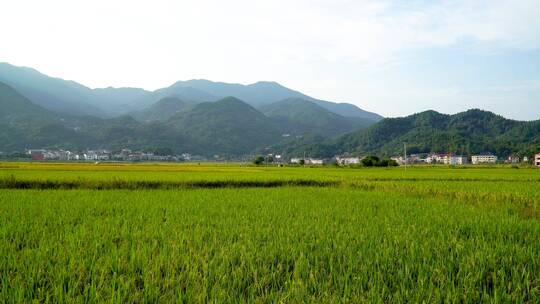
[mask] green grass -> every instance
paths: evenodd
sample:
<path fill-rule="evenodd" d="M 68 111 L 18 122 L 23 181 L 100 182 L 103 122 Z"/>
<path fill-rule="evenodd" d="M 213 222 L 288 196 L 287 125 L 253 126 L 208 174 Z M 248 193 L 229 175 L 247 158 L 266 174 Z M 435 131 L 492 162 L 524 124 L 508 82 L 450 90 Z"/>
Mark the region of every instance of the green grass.
<path fill-rule="evenodd" d="M 450 169 L 446 168 L 374 169 L 249 168 L 236 166 L 144 166 L 36 165 L 12 164 L 0 170 L 0 181 L 19 181 L 43 185 L 46 181 L 55 185 L 73 184 L 70 190 L 59 187 L 18 187 L 5 184 L 0 191 L 0 302 L 246 302 L 374 302 L 378 303 L 457 302 L 477 303 L 490 302 L 540 303 L 540 220 L 538 216 L 540 171 L 526 169 Z M 87 185 L 109 185 L 96 188 Z M 148 183 L 162 186 L 147 187 Z"/>

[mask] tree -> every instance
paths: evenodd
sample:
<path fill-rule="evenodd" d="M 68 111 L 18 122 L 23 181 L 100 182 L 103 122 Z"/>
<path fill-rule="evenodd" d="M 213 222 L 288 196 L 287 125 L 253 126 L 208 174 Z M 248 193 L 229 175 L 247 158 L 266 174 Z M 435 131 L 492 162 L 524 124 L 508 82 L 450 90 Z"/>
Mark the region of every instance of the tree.
<path fill-rule="evenodd" d="M 155 155 L 162 156 L 167 156 L 175 154 L 171 148 L 162 147 L 158 147 L 156 148 L 150 149 L 146 152 L 151 152 L 155 154 Z"/>
<path fill-rule="evenodd" d="M 361 160 L 362 165 L 366 167 L 370 167 L 377 166 L 379 163 L 380 159 L 376 156 L 368 156 Z"/>
<path fill-rule="evenodd" d="M 398 163 L 394 160 L 386 158 L 386 159 L 381 160 L 376 166 L 381 167 L 393 167 L 398 166 Z"/>
<path fill-rule="evenodd" d="M 363 166 L 368 167 L 383 167 L 398 166 L 397 162 L 391 159 L 386 158 L 382 159 L 376 156 L 368 156 L 361 161 L 361 162 Z"/>
<path fill-rule="evenodd" d="M 260 156 L 258 156 L 254 159 L 253 163 L 258 166 L 263 164 L 265 160 L 264 157 L 259 155 Z"/>

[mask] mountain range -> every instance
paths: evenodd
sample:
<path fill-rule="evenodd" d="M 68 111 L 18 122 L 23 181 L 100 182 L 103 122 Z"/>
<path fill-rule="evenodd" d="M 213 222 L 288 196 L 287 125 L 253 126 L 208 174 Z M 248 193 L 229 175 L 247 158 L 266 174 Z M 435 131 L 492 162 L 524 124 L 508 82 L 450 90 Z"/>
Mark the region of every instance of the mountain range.
<path fill-rule="evenodd" d="M 493 113 L 477 109 L 473 109 L 453 115 L 442 114 L 435 111 L 428 111 L 401 118 L 387 118 L 367 128 L 361 129 L 330 140 L 323 139 L 291 142 L 286 147 L 287 153 L 292 154 L 307 153 L 314 156 L 327 157 L 342 154 L 362 155 L 371 154 L 386 156 L 398 155 L 402 153 L 405 144 L 409 153 L 453 153 L 465 155 L 470 155 L 488 152 L 501 156 L 516 154 L 529 157 L 540 150 L 540 120 L 534 121 L 519 121 L 507 119 Z"/>
<path fill-rule="evenodd" d="M 0 98 L 2 105 L 1 113 L 3 129 L 0 150 L 20 150 L 28 148 L 55 148 L 76 149 L 99 148 L 113 149 L 126 148 L 140 149 L 169 148 L 179 152 L 189 152 L 209 156 L 217 154 L 234 156 L 245 155 L 257 150 L 285 142 L 288 137 L 301 137 L 313 134 L 328 139 L 371 125 L 383 118 L 379 115 L 362 110 L 351 104 L 322 101 L 284 87 L 274 82 L 260 82 L 250 85 L 219 83 L 206 80 L 195 80 L 178 82 L 169 87 L 151 92 L 136 88 L 115 88 L 91 89 L 75 82 L 47 76 L 33 69 L 17 67 L 5 63 L 0 65 Z"/>
<path fill-rule="evenodd" d="M 384 118 L 377 114 L 365 111 L 351 104 L 319 100 L 273 82 L 259 82 L 249 85 L 233 84 L 200 80 L 179 81 L 168 87 L 152 91 L 136 88 L 115 88 L 91 89 L 75 82 L 47 76 L 33 69 L 17 67 L 0 62 L 0 151 L 19 151 L 29 148 L 97 149 L 117 149 L 126 148 L 146 150 L 170 149 L 178 153 L 185 152 L 211 157 L 215 155 L 236 157 L 258 153 L 276 153 L 288 156 L 297 156 L 306 153 L 311 156 L 329 157 L 340 154 L 362 155 L 373 154 L 388 156 L 402 152 L 404 142 L 411 153 L 444 152 L 471 154 L 488 151 L 503 155 L 514 153 L 529 155 L 540 147 L 540 121 L 525 122 L 510 120 L 492 113 L 479 110 L 471 110 L 453 115 L 449 115 L 428 111 L 401 118 Z"/>
<path fill-rule="evenodd" d="M 10 86 L 36 104 L 53 111 L 75 115 L 90 115 L 104 118 L 117 116 L 143 110 L 151 106 L 161 99 L 169 97 L 176 97 L 187 102 L 203 102 L 214 101 L 228 97 L 235 97 L 257 108 L 257 107 L 289 98 L 300 98 L 314 103 L 341 116 L 361 118 L 370 121 L 377 121 L 383 118 L 380 115 L 363 110 L 351 104 L 330 102 L 316 99 L 285 87 L 275 82 L 259 82 L 249 85 L 233 84 L 203 80 L 179 81 L 168 87 L 156 90 L 151 92 L 140 88 L 107 88 L 91 89 L 81 84 L 75 82 L 47 76 L 31 68 L 14 66 L 7 63 L 0 63 L 0 81 Z"/>

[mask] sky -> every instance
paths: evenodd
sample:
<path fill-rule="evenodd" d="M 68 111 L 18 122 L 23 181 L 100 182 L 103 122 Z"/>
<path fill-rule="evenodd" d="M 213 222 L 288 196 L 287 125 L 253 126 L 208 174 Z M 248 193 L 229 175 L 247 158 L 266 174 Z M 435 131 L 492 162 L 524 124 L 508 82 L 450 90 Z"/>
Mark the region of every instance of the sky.
<path fill-rule="evenodd" d="M 536 0 L 461 0 L 447 1 L 425 0 L 268 0 L 154 0 L 150 1 L 98 0 L 19 0 L 3 2 L 0 12 L 0 61 L 34 68 L 48 75 L 76 81 L 91 87 L 140 87 L 151 90 L 167 86 L 179 80 L 200 79 L 247 84 L 259 81 L 275 81 L 316 98 L 333 101 L 349 102 L 388 117 L 402 116 L 430 109 L 450 114 L 473 108 L 489 110 L 510 118 L 526 120 L 540 119 L 540 2 Z"/>

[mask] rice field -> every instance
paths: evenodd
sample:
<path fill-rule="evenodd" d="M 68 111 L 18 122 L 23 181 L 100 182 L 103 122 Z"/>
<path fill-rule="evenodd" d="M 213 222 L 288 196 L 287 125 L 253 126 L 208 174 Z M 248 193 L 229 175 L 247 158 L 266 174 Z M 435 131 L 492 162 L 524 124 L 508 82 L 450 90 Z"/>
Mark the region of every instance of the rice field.
<path fill-rule="evenodd" d="M 430 303 L 453 302 L 478 303 L 540 303 L 540 170 L 503 168 L 450 168 L 442 167 L 374 169 L 259 167 L 207 164 L 172 165 L 162 164 L 72 164 L 0 163 L 0 302 L 103 302 L 126 303 L 138 302 L 227 303 L 250 302 L 305 303 Z"/>

